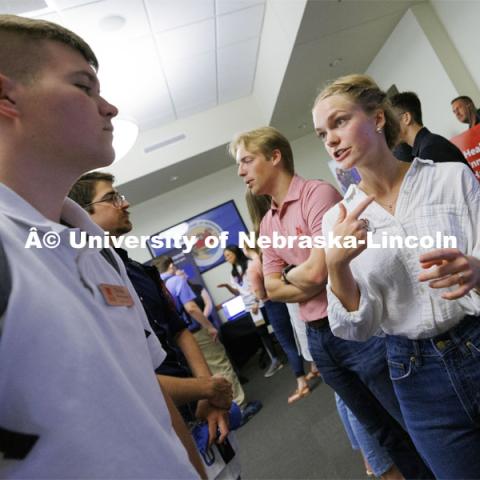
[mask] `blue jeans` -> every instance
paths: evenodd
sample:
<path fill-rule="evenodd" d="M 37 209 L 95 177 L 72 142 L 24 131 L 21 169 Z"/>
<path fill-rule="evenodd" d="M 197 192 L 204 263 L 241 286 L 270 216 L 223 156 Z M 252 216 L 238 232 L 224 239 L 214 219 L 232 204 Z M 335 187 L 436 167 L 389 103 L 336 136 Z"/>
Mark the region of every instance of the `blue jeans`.
<path fill-rule="evenodd" d="M 384 473 L 389 470 L 393 463 L 388 453 L 378 442 L 376 438 L 372 436 L 347 407 L 341 398 L 335 393 L 335 398 L 338 412 L 350 441 L 353 450 L 361 450 L 362 453 L 376 477 L 380 477 Z"/>
<path fill-rule="evenodd" d="M 387 357 L 391 376 L 407 427 L 419 451 L 431 466 L 436 477 L 453 479 L 468 478 L 480 478 L 480 317 L 466 317 L 460 324 L 444 334 L 428 339 L 412 341 L 401 337 L 387 336 Z"/>
<path fill-rule="evenodd" d="M 286 355 L 289 363 L 296 377 L 304 376 L 305 374 L 303 362 L 303 358 L 299 354 L 297 348 L 288 310 L 285 303 L 267 300 L 264 305 L 264 308 L 266 312 L 267 320 L 271 325 L 274 331 L 275 336 Z"/>
<path fill-rule="evenodd" d="M 307 324 L 307 337 L 311 354 L 322 375 L 324 381 L 335 390 L 355 416 L 386 450 L 405 478 L 433 478 L 432 474 L 419 455 L 406 431 L 402 428 L 403 420 L 388 372 L 384 339 L 374 337 L 365 342 L 346 341 L 336 337 L 332 333 L 327 322 L 325 326 L 318 328 Z"/>

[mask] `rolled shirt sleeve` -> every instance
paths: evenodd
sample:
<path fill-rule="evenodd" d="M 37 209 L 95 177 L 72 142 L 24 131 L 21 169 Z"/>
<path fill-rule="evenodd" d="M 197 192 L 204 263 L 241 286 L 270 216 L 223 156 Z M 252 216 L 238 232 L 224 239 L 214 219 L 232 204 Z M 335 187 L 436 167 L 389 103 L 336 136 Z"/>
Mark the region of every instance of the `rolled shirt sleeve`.
<path fill-rule="evenodd" d="M 364 283 L 362 279 L 354 276 L 356 282 L 360 292 L 360 299 L 358 311 L 348 312 L 332 290 L 329 283 L 327 284 L 328 316 L 331 329 L 333 334 L 338 337 L 348 340 L 366 341 L 370 336 L 381 334 L 380 327 L 383 313 L 381 293 L 374 291 L 370 285 Z M 339 214 L 339 207 L 337 205 L 323 216 L 323 231 L 326 236 L 333 230 L 333 226 Z"/>
<path fill-rule="evenodd" d="M 465 194 L 465 203 L 468 209 L 468 217 L 469 221 L 467 225 L 464 225 L 467 241 L 467 250 L 465 254 L 473 256 L 480 260 L 480 183 L 468 167 L 464 167 L 461 178 L 462 182 L 462 189 Z M 478 290 L 472 289 L 469 293 L 462 298 L 458 300 L 459 304 L 464 308 L 466 312 L 473 315 L 477 315 L 480 310 L 480 294 Z"/>

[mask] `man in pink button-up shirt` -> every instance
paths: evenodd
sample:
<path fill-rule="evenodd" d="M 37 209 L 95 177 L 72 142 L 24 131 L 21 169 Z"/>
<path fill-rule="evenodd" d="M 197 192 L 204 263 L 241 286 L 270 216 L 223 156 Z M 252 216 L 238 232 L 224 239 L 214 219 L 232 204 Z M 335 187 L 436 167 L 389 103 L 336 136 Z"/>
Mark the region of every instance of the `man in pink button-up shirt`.
<path fill-rule="evenodd" d="M 328 276 L 323 248 L 305 248 L 296 240 L 291 247 L 279 248 L 272 246 L 263 249 L 263 268 L 267 292 L 270 300 L 299 303 L 302 317 L 307 324 L 307 335 L 310 352 L 322 375 L 324 381 L 337 392 L 357 418 L 388 452 L 393 461 L 405 478 L 434 478 L 416 451 L 410 438 L 402 427 L 403 420 L 388 372 L 383 338 L 374 337 L 364 343 L 347 341 L 334 336 L 330 330 L 327 315 L 326 285 Z M 288 140 L 274 128 L 265 127 L 241 134 L 230 144 L 230 152 L 237 162 L 239 175 L 254 195 L 269 195 L 272 199 L 272 206 L 261 222 L 260 235 L 267 236 L 273 240 L 275 234 L 285 237 L 314 237 L 322 235 L 322 219 L 324 214 L 342 198 L 335 188 L 321 180 L 305 180 L 294 173 L 293 153 Z"/>

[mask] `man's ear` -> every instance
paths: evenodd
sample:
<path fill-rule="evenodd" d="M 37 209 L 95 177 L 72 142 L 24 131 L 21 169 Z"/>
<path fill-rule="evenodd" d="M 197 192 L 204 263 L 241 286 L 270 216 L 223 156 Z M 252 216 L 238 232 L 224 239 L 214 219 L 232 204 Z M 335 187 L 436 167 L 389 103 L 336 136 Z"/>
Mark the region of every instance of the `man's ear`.
<path fill-rule="evenodd" d="M 14 82 L 10 78 L 5 76 L 0 73 L 0 116 L 8 117 L 11 118 L 18 117 L 18 111 L 16 103 L 13 98 L 14 96 Z"/>
<path fill-rule="evenodd" d="M 407 111 L 404 114 L 403 120 L 406 125 L 409 126 L 413 123 L 413 119 L 411 113 Z"/>
<path fill-rule="evenodd" d="M 282 155 L 279 149 L 274 149 L 271 154 L 271 158 L 272 162 L 273 165 L 277 165 L 281 163 L 282 159 Z"/>

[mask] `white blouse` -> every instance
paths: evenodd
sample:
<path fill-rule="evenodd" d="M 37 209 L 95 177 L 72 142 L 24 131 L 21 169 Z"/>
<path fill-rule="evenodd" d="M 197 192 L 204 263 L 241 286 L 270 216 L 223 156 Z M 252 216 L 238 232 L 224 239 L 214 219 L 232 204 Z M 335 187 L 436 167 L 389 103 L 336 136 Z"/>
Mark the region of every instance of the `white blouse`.
<path fill-rule="evenodd" d="M 247 271 L 243 272 L 242 281 L 238 282 L 236 278 L 231 275 L 230 278 L 230 283 L 232 287 L 239 291 L 240 296 L 241 296 L 245 306 L 245 311 L 250 312 L 256 303 L 259 307 L 263 307 L 264 303 L 260 300 L 256 298 L 255 294 L 252 289 L 252 287 L 248 278 Z M 237 265 L 238 270 L 242 271 L 241 266 Z M 251 260 L 248 260 L 248 264 L 250 264 Z"/>
<path fill-rule="evenodd" d="M 459 285 L 445 289 L 434 289 L 416 279 L 422 271 L 418 256 L 436 248 L 367 248 L 349 264 L 360 291 L 360 303 L 357 311 L 348 312 L 327 285 L 329 322 L 333 333 L 341 338 L 353 340 L 365 340 L 382 331 L 388 334 L 403 336 L 411 339 L 428 338 L 444 332 L 458 324 L 465 315 L 480 315 L 480 294 L 474 290 L 458 300 L 447 300 L 440 297 L 444 291 L 456 289 Z M 380 244 L 385 234 L 404 237 L 411 235 L 418 238 L 428 235 L 435 237 L 436 232 L 457 237 L 457 248 L 465 254 L 480 257 L 480 237 L 479 232 L 480 210 L 480 184 L 468 167 L 458 163 L 434 163 L 430 160 L 415 158 L 403 181 L 399 194 L 394 217 L 376 202 L 372 202 L 359 217 L 368 219 L 374 244 Z M 367 195 L 355 185 L 351 185 L 342 202 L 349 212 Z M 323 232 L 326 236 L 333 228 L 339 213 L 338 205 L 328 211 L 323 219 Z"/>

